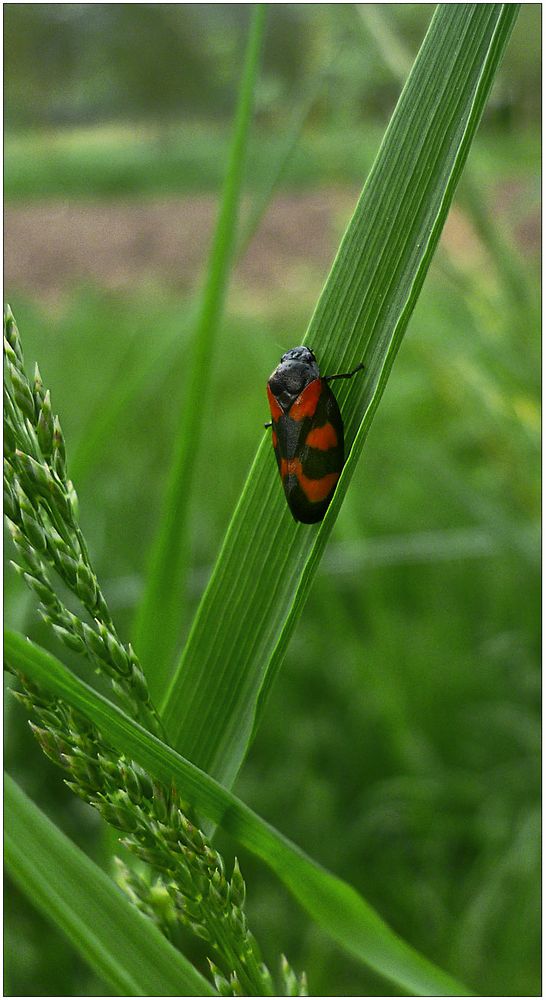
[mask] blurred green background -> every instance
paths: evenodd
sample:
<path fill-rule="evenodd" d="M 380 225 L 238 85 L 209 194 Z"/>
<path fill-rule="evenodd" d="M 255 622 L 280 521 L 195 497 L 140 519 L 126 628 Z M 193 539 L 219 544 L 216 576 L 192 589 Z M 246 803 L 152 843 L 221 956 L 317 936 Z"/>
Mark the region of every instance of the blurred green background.
<path fill-rule="evenodd" d="M 539 726 L 540 4 L 524 4 L 438 252 L 371 431 L 364 454 L 236 791 L 243 799 L 320 861 L 356 886 L 403 937 L 484 995 L 539 995 Z M 187 377 L 185 360 L 192 305 L 205 269 L 249 18 L 247 5 L 5 4 L 5 292 L 20 326 L 28 369 L 37 359 L 63 425 L 85 533 L 122 635 L 129 638 Z M 191 523 L 192 602 L 199 599 L 267 419 L 264 385 L 281 352 L 299 342 L 400 90 L 399 74 L 418 47 L 434 9 L 429 5 L 271 4 L 245 187 L 245 218 L 268 189 L 275 166 L 295 129 L 299 137 L 262 224 L 234 274 L 215 361 Z M 392 988 L 347 958 L 303 915 L 278 883 L 251 857 L 243 854 L 250 922 L 270 963 L 283 950 L 295 967 L 307 969 L 311 995 L 391 995 Z M 97 995 L 107 992 L 59 934 L 13 889 L 6 918 L 6 995 Z M 36 750 L 19 707 L 7 700 L 7 767 L 47 813 L 100 863 L 106 856 L 100 818 L 64 788 L 59 772 Z M 33 600 L 9 569 L 6 575 L 6 621 L 67 658 L 38 621 Z M 221 839 L 229 859 L 235 845 Z"/>

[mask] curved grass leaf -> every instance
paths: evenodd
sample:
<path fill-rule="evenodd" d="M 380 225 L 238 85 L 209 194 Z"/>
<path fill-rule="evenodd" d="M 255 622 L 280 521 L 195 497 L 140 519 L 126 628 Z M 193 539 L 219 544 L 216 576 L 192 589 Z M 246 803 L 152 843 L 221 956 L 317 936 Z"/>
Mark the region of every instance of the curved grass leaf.
<path fill-rule="evenodd" d="M 232 783 L 244 757 L 268 689 L 278 669 L 357 462 L 434 251 L 499 62 L 517 14 L 517 4 L 445 5 L 439 5 L 401 96 L 313 316 L 305 340 L 314 348 L 325 372 L 348 371 L 364 360 L 365 373 L 336 389 L 344 419 L 349 455 L 333 500 L 321 526 L 295 525 L 284 503 L 268 434 L 264 436 L 191 630 L 179 667 L 163 706 L 163 717 L 172 745 L 227 786 Z"/>
<path fill-rule="evenodd" d="M 97 725 L 103 735 L 119 750 L 132 758 L 159 780 L 167 783 L 174 781 L 185 798 L 205 816 L 218 824 L 246 848 L 265 861 L 317 923 L 346 950 L 401 988 L 417 995 L 447 996 L 472 996 L 460 983 L 436 967 L 392 931 L 370 905 L 349 885 L 324 869 L 216 781 L 138 725 L 102 696 L 72 674 L 54 657 L 19 634 L 8 631 L 5 636 L 5 655 L 7 663 L 83 713 Z"/>
<path fill-rule="evenodd" d="M 163 696 L 172 668 L 172 660 L 180 642 L 181 614 L 186 582 L 187 513 L 194 465 L 197 454 L 203 402 L 209 382 L 214 340 L 220 321 L 235 242 L 237 218 L 260 52 L 265 22 L 266 4 L 257 4 L 254 10 L 247 47 L 228 166 L 205 286 L 188 363 L 190 374 L 179 432 L 174 444 L 174 453 L 157 533 L 152 545 L 145 591 L 135 622 L 134 643 L 145 668 L 152 698 Z"/>
<path fill-rule="evenodd" d="M 135 908 L 106 874 L 62 833 L 25 794 L 9 776 L 5 774 L 5 863 L 10 874 L 33 904 L 62 930 L 95 971 L 121 996 L 209 996 L 218 995 L 210 985 L 148 919 Z"/>

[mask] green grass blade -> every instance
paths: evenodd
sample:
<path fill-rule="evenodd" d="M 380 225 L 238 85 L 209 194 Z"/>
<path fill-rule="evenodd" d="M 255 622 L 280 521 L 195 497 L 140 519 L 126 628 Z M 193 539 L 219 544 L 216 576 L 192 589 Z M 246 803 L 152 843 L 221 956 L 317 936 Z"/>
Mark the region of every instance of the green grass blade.
<path fill-rule="evenodd" d="M 244 757 L 265 694 L 279 666 L 352 475 L 434 251 L 499 62 L 517 14 L 517 5 L 439 5 L 396 109 L 313 316 L 306 339 L 318 355 L 324 371 L 347 371 L 364 359 L 366 372 L 336 390 L 344 417 L 349 455 L 327 516 L 318 528 L 295 524 L 285 508 L 268 434 L 264 437 L 192 627 L 189 639 L 162 710 L 171 744 L 226 785 L 231 785 Z"/>
<path fill-rule="evenodd" d="M 133 414 L 135 407 L 139 405 L 139 397 L 145 388 L 157 385 L 157 392 L 161 393 L 161 381 L 170 365 L 180 364 L 180 359 L 187 346 L 188 337 L 197 314 L 196 302 L 191 301 L 184 316 L 164 334 L 160 345 L 152 329 L 150 338 L 135 338 L 116 367 L 89 415 L 84 431 L 71 449 L 70 468 L 71 477 L 80 489 L 84 480 L 89 478 L 95 467 L 103 458 L 108 445 L 116 438 L 120 424 L 127 415 Z"/>
<path fill-rule="evenodd" d="M 508 304 L 517 308 L 529 300 L 530 292 L 519 249 L 514 245 L 508 245 L 496 220 L 488 206 L 482 190 L 471 169 L 467 167 L 457 195 L 458 201 L 469 215 L 475 231 L 490 254 L 498 273 L 500 287 L 504 289 Z M 360 23 L 367 29 L 382 57 L 396 79 L 403 81 L 411 65 L 411 56 L 405 45 L 392 28 L 383 8 L 375 4 L 359 5 Z M 468 276 L 462 274 L 456 255 L 444 250 L 449 258 L 449 266 L 468 281 Z"/>
<path fill-rule="evenodd" d="M 282 179 L 300 140 L 311 111 L 322 92 L 328 90 L 330 74 L 335 62 L 329 61 L 323 70 L 312 78 L 297 102 L 287 127 L 278 157 L 273 163 L 262 187 L 257 193 L 249 214 L 244 223 L 237 247 L 237 257 L 244 257 Z"/>
<path fill-rule="evenodd" d="M 520 250 L 514 241 L 508 243 L 481 190 L 476 181 L 467 179 L 462 191 L 460 199 L 472 222 L 474 229 L 489 252 L 496 268 L 500 286 L 503 290 L 508 307 L 515 311 L 529 304 L 533 297 L 529 284 L 529 278 Z"/>
<path fill-rule="evenodd" d="M 110 441 L 115 438 L 124 414 L 131 413 L 144 389 L 150 390 L 150 385 L 160 385 L 160 379 L 171 366 L 180 368 L 186 345 L 186 338 L 196 321 L 198 302 L 190 297 L 186 313 L 165 337 L 160 348 L 154 338 L 153 351 L 146 340 L 131 345 L 102 392 L 89 416 L 84 433 L 71 449 L 70 471 L 72 479 L 81 490 L 83 481 L 90 476 L 97 463 L 102 459 Z M 234 257 L 235 264 L 244 257 L 255 235 L 291 160 L 311 111 L 319 95 L 328 88 L 331 64 L 315 77 L 299 98 L 281 147 L 263 186 L 256 194 L 247 218 L 241 221 L 241 231 Z"/>
<path fill-rule="evenodd" d="M 449 975 L 436 967 L 395 934 L 364 899 L 350 886 L 321 867 L 216 781 L 145 730 L 69 671 L 54 657 L 17 633 L 7 631 L 5 635 L 5 658 L 12 667 L 69 703 L 93 721 L 105 737 L 120 751 L 134 759 L 159 780 L 168 783 L 173 780 L 181 792 L 196 809 L 227 831 L 242 845 L 266 862 L 318 924 L 349 952 L 400 987 L 418 995 L 472 995 Z"/>
<path fill-rule="evenodd" d="M 394 78 L 403 82 L 411 69 L 412 61 L 412 56 L 404 41 L 400 39 L 392 27 L 381 6 L 377 4 L 359 4 L 355 5 L 362 25 L 373 41 L 385 64 L 392 74 Z"/>
<path fill-rule="evenodd" d="M 252 112 L 253 99 L 266 13 L 265 4 L 257 4 L 254 9 L 243 72 L 229 161 L 203 296 L 188 365 L 191 374 L 184 402 L 184 407 L 158 528 L 152 547 L 144 595 L 135 621 L 134 642 L 147 673 L 152 699 L 163 696 L 172 668 L 174 656 L 179 644 L 181 628 L 181 610 L 185 596 L 187 553 L 187 517 L 193 471 L 198 449 L 204 402 L 209 381 L 215 336 L 220 322 L 235 242 L 237 219 Z"/>
<path fill-rule="evenodd" d="M 5 859 L 7 870 L 35 906 L 62 930 L 95 971 L 121 996 L 195 996 L 218 995 L 210 985 L 166 939 L 152 923 L 134 907 L 107 875 L 64 835 L 25 794 L 9 776 L 4 777 L 6 830 L 5 835 Z"/>

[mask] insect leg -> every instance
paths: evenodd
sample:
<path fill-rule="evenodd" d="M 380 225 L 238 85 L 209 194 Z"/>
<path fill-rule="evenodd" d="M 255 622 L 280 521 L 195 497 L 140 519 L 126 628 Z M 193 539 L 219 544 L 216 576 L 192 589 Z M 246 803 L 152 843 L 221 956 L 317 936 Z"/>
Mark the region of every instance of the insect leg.
<path fill-rule="evenodd" d="M 362 361 L 354 370 L 348 373 L 341 373 L 323 377 L 326 382 L 338 379 L 348 379 L 352 377 L 361 370 L 365 367 Z"/>

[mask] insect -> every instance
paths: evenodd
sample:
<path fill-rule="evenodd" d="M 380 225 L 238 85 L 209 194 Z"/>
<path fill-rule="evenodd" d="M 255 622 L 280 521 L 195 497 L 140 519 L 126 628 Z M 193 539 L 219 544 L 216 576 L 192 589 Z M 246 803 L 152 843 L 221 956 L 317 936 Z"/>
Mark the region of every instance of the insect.
<path fill-rule="evenodd" d="M 365 366 L 361 363 L 352 372 L 321 377 L 316 357 L 308 347 L 300 346 L 286 352 L 267 382 L 267 391 L 272 420 L 266 427 L 272 426 L 272 441 L 287 502 L 294 519 L 304 523 L 315 523 L 322 520 L 331 500 L 344 463 L 344 434 L 341 413 L 329 383 L 335 379 L 350 378 Z"/>

